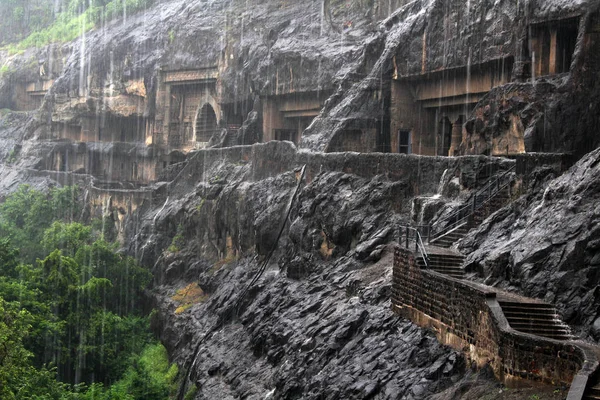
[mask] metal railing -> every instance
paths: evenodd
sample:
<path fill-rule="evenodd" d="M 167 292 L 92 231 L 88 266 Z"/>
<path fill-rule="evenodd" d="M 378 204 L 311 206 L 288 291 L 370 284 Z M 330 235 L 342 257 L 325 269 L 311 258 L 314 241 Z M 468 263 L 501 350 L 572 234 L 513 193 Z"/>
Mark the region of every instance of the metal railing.
<path fill-rule="evenodd" d="M 493 179 L 485 186 L 472 196 L 469 202 L 451 214 L 447 219 L 451 222 L 435 233 L 432 229 L 429 229 L 428 241 L 434 241 L 467 223 L 477 210 L 481 208 L 488 203 L 495 196 L 503 190 L 509 187 L 512 181 L 510 174 L 514 172 L 516 165 L 513 166 Z"/>
<path fill-rule="evenodd" d="M 415 252 L 420 252 L 425 264 L 426 269 L 429 269 L 429 257 L 422 239 L 421 233 L 417 228 L 409 226 L 401 225 L 399 228 L 399 242 L 402 246 L 403 240 L 407 249 L 410 249 L 410 242 L 414 241 Z M 410 237 L 412 232 L 412 238 Z"/>

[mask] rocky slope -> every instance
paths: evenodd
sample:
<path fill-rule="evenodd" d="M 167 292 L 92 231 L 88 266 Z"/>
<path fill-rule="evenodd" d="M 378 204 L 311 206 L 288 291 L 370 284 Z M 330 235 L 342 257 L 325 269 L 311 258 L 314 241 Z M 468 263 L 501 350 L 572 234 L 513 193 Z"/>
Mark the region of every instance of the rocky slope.
<path fill-rule="evenodd" d="M 155 282 L 151 297 L 159 312 L 152 324 L 176 361 L 189 368 L 190 385 L 198 387 L 196 399 L 229 398 L 426 399 L 438 392 L 438 398 L 475 398 L 483 393 L 497 399 L 544 394 L 541 398 L 560 398 L 551 388 L 504 392 L 489 374 L 473 375 L 461 354 L 440 346 L 433 335 L 395 316 L 390 310 L 391 252 L 387 246 L 395 239 L 397 224 L 412 219 L 412 199 L 417 195 L 435 195 L 445 171 L 461 166 L 456 184 L 466 192 L 486 183 L 489 171 L 507 162 L 483 157 L 441 158 L 347 154 L 320 155 L 297 152 L 289 143 L 270 144 L 198 152 L 182 165 L 173 180 L 156 188 L 152 201 L 140 207 L 128 225 L 131 251 L 148 264 L 154 264 Z M 307 172 L 296 200 L 292 199 L 303 165 Z M 195 291 L 196 296 L 181 300 L 181 294 Z M 287 224 L 278 242 L 278 233 L 283 222 Z"/>
<path fill-rule="evenodd" d="M 467 262 L 488 283 L 520 292 L 528 296 L 540 298 L 556 305 L 570 324 L 579 326 L 596 340 L 600 339 L 600 317 L 598 313 L 600 302 L 599 274 L 600 268 L 600 227 L 599 223 L 600 207 L 600 183 L 598 179 L 600 171 L 600 150 L 596 150 L 586 156 L 566 173 L 554 179 L 539 169 L 530 183 L 530 192 L 496 213 L 463 241 L 460 248 L 468 257 Z"/>

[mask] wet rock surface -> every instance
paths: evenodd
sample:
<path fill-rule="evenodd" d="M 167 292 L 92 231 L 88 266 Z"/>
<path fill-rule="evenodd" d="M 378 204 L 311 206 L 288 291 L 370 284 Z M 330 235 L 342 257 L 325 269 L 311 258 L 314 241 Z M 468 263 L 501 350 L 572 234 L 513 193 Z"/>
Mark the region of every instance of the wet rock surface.
<path fill-rule="evenodd" d="M 423 176 L 407 179 L 402 168 L 395 169 L 397 176 L 375 173 L 369 156 L 336 154 L 308 157 L 287 143 L 252 146 L 255 159 L 240 163 L 232 154 L 247 151 L 243 148 L 202 151 L 181 170 L 180 177 L 163 187 L 151 203 L 139 209 L 137 231 L 131 221 L 130 250 L 146 263 L 154 262 L 155 284 L 152 297 L 159 312 L 153 326 L 176 361 L 191 368 L 190 379 L 198 388 L 197 399 L 228 398 L 427 399 L 463 380 L 469 367 L 461 354 L 440 345 L 433 335 L 396 316 L 390 308 L 392 255 L 388 245 L 396 239 L 398 222 L 410 220 L 413 193 L 434 194 L 445 169 L 439 168 L 440 159 L 393 156 L 388 161 L 409 170 L 412 162 L 421 164 Z M 465 172 L 464 184 L 476 188 L 485 183 L 491 160 L 496 169 L 503 161 L 469 157 L 444 161 L 461 163 Z M 284 219 L 303 163 L 307 163 L 307 173 L 274 254 L 255 284 L 248 287 L 273 247 Z M 191 283 L 198 283 L 207 297 L 183 310 L 171 297 Z M 167 250 L 175 234 L 183 234 L 186 245 L 174 253 Z M 272 162 L 281 155 L 288 164 L 282 171 Z M 493 378 L 484 378 L 487 390 L 497 390 Z M 271 163 L 264 163 L 262 152 L 271 153 Z M 188 185 L 191 181 L 198 182 L 192 191 Z"/>
<path fill-rule="evenodd" d="M 270 267 L 229 322 L 219 323 L 216 315 L 233 306 L 240 286 L 246 282 L 253 264 L 251 260 L 243 260 L 223 266 L 212 278 L 210 270 L 199 272 L 199 282 L 218 281 L 218 286 L 205 303 L 194 306 L 179 317 L 174 315 L 168 301 L 162 302 L 165 321 L 162 337 L 178 356 L 188 360 L 197 341 L 202 340 L 191 377 L 199 390 L 197 399 L 224 398 L 263 398 L 269 395 L 273 398 L 376 398 L 385 399 L 408 398 L 426 398 L 456 381 L 464 371 L 464 360 L 461 355 L 439 345 L 434 336 L 395 316 L 389 308 L 391 267 L 388 254 L 378 264 L 348 272 L 347 262 L 341 262 L 302 280 L 291 280 L 276 266 Z M 168 288 L 159 288 L 166 294 L 170 293 Z"/>
<path fill-rule="evenodd" d="M 531 192 L 494 214 L 477 229 L 468 235 L 460 245 L 461 252 L 468 255 L 466 264 L 478 271 L 485 283 L 517 291 L 527 296 L 540 298 L 556 305 L 568 323 L 580 326 L 584 332 L 590 332 L 593 338 L 598 339 L 597 329 L 593 327 L 599 316 L 598 311 L 600 303 L 599 275 L 600 245 L 599 205 L 600 187 L 598 178 L 600 171 L 600 150 L 594 150 L 563 175 L 554 179 L 551 175 L 537 182 L 537 188 L 531 187 Z"/>

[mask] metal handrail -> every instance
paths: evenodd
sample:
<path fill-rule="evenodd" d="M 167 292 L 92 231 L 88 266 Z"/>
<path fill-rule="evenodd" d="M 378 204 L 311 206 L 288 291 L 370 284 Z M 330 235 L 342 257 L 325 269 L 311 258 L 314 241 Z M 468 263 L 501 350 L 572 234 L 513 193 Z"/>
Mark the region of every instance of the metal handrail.
<path fill-rule="evenodd" d="M 456 219 L 456 221 L 446 226 L 438 232 L 435 233 L 435 239 L 439 238 L 457 228 L 464 223 L 479 209 L 489 202 L 492 198 L 494 196 L 510 185 L 510 182 L 500 183 L 506 176 L 514 171 L 517 165 L 514 165 L 495 178 L 483 188 L 474 194 L 471 201 L 450 215 L 447 219 L 450 220 Z M 459 217 L 464 214 L 466 210 L 471 210 L 466 215 L 460 218 Z M 478 199 L 483 196 L 485 196 L 481 203 Z M 495 187 L 495 191 L 491 189 Z"/>
<path fill-rule="evenodd" d="M 401 225 L 399 232 L 399 243 L 402 243 L 403 232 L 407 233 L 406 234 L 406 248 L 409 249 L 409 242 L 410 238 L 409 232 L 412 231 L 415 233 L 414 239 L 415 243 L 415 250 L 420 252 L 425 264 L 426 269 L 429 269 L 429 257 L 426 250 L 423 242 L 422 237 L 418 229 L 414 227 L 403 225 Z"/>

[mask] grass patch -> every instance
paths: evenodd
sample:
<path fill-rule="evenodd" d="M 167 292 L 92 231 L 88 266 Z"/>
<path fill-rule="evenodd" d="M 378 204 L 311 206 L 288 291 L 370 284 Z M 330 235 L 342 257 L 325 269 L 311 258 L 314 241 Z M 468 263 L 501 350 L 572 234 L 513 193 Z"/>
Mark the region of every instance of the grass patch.
<path fill-rule="evenodd" d="M 204 301 L 209 297 L 204 292 L 197 282 L 194 282 L 181 289 L 177 290 L 175 294 L 172 298 L 172 300 L 179 303 L 181 305 L 175 310 L 175 314 L 181 314 L 194 305 Z"/>
<path fill-rule="evenodd" d="M 184 400 L 193 400 L 196 394 L 197 394 L 197 390 L 198 390 L 196 386 L 193 386 L 193 387 L 189 389 L 187 393 L 185 395 Z"/>
<path fill-rule="evenodd" d="M 177 230 L 177 234 L 174 236 L 170 245 L 167 249 L 168 252 L 175 253 L 179 252 L 182 249 L 185 244 L 185 239 L 183 235 L 183 229 L 182 225 L 179 225 Z"/>
<path fill-rule="evenodd" d="M 76 11 L 76 7 L 72 7 L 58 15 L 54 21 L 47 27 L 33 32 L 20 42 L 11 44 L 5 47 L 11 54 L 17 54 L 22 53 L 25 49 L 35 47 L 39 48 L 54 43 L 62 43 L 71 41 L 97 26 L 101 25 L 105 21 L 111 21 L 140 11 L 145 9 L 152 4 L 156 0 L 113 0 L 103 6 L 91 6 L 81 12 Z"/>
<path fill-rule="evenodd" d="M 223 259 L 219 260 L 213 264 L 209 271 L 214 275 L 216 273 L 223 267 L 228 264 L 238 260 L 240 258 L 239 257 L 232 254 L 229 255 Z"/>
<path fill-rule="evenodd" d="M 196 205 L 195 210 L 199 213 L 202 209 L 205 203 L 206 199 L 202 198 L 199 203 L 200 204 Z"/>

